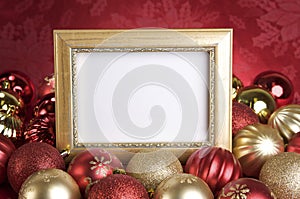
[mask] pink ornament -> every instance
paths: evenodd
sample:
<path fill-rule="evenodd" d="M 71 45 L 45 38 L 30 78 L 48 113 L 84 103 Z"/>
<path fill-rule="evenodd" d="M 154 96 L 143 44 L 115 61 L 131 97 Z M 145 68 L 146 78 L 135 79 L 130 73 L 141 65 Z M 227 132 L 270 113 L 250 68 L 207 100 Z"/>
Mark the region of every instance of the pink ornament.
<path fill-rule="evenodd" d="M 229 150 L 223 149 L 219 147 L 203 147 L 192 154 L 188 159 L 185 168 L 185 172 L 192 174 L 199 177 L 205 181 L 209 186 L 214 194 L 215 196 L 219 192 L 224 185 L 233 180 L 240 178 L 242 174 L 241 166 L 239 162 Z"/>
<path fill-rule="evenodd" d="M 90 149 L 82 152 L 75 156 L 71 162 L 68 169 L 68 173 L 73 177 L 79 186 L 82 195 L 86 195 L 87 187 L 96 181 L 108 176 L 112 174 L 114 169 L 123 169 L 123 166 L 120 160 L 115 156 L 107 151 L 103 149 Z"/>

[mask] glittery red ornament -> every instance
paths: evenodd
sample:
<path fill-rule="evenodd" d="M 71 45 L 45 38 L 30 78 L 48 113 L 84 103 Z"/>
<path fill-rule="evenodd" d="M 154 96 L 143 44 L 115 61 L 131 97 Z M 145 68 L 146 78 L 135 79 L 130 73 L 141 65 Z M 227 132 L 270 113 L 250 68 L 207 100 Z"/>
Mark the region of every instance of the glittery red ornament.
<path fill-rule="evenodd" d="M 225 149 L 218 147 L 203 147 L 193 153 L 188 159 L 185 166 L 185 172 L 192 174 L 199 177 L 205 181 L 209 186 L 215 195 L 219 192 L 224 185 L 231 181 L 239 178 L 242 174 L 241 165 L 231 152 Z"/>
<path fill-rule="evenodd" d="M 23 99 L 25 104 L 30 104 L 34 98 L 35 96 L 35 92 L 33 84 L 28 76 L 21 72 L 17 71 L 11 71 L 7 72 L 0 74 L 0 88 L 2 88 L 2 82 L 8 80 L 10 84 L 10 88 L 13 92 L 18 93 L 19 96 Z"/>
<path fill-rule="evenodd" d="M 53 146 L 55 145 L 55 122 L 53 117 L 49 117 L 48 115 L 41 115 L 37 117 L 34 117 L 30 122 L 28 126 L 25 131 L 23 137 L 24 135 L 25 142 L 44 142 L 49 144 Z"/>
<path fill-rule="evenodd" d="M 86 150 L 80 153 L 74 157 L 69 165 L 68 172 L 75 180 L 79 186 L 82 195 L 86 195 L 87 187 L 96 181 L 108 176 L 112 174 L 114 169 L 123 169 L 123 166 L 120 160 L 114 155 L 103 149 L 89 149 L 91 150 Z"/>
<path fill-rule="evenodd" d="M 57 149 L 50 145 L 45 143 L 39 142 L 34 142 L 32 143 L 28 143 L 23 145 L 16 150 L 11 156 L 8 163 L 7 171 L 8 179 L 13 189 L 18 192 L 23 182 L 32 174 L 37 171 L 50 168 L 65 169 L 65 164 L 63 159 Z"/>
<path fill-rule="evenodd" d="M 49 93 L 41 98 L 36 104 L 34 108 L 34 116 L 37 117 L 43 115 L 48 115 L 54 119 L 55 119 L 55 93 Z"/>
<path fill-rule="evenodd" d="M 7 167 L 8 161 L 11 155 L 15 149 L 15 147 L 11 140 L 3 135 L 1 133 L 0 136 L 0 184 L 4 182 L 5 181 L 7 176 L 6 171 L 7 173 Z"/>
<path fill-rule="evenodd" d="M 295 134 L 294 134 L 288 144 L 286 148 L 286 151 L 289 152 L 295 152 L 300 154 L 300 132 L 299 132 Z"/>
<path fill-rule="evenodd" d="M 118 174 L 114 174 L 100 180 L 92 186 L 88 194 L 88 199 L 124 199 L 149 199 L 148 194 L 145 188 L 139 181 L 132 177 L 127 175 Z"/>
<path fill-rule="evenodd" d="M 44 96 L 48 94 L 56 92 L 55 91 L 55 79 L 54 74 L 51 74 L 43 78 L 41 82 L 39 83 L 37 91 L 37 95 L 38 99 L 40 99 Z"/>
<path fill-rule="evenodd" d="M 222 190 L 218 195 L 218 199 L 273 199 L 277 198 L 274 195 L 266 185 L 262 182 L 256 179 L 250 178 L 239 178 L 241 179 L 234 180 L 225 185 Z"/>
<path fill-rule="evenodd" d="M 293 85 L 289 78 L 283 74 L 279 72 L 273 71 L 267 71 L 262 73 L 261 73 L 254 79 L 253 84 L 262 87 L 266 89 L 272 94 L 275 99 L 277 106 L 278 107 L 292 103 L 294 94 Z"/>
<path fill-rule="evenodd" d="M 234 101 L 232 107 L 232 134 L 234 135 L 240 130 L 246 126 L 252 124 L 259 123 L 259 119 L 255 112 L 248 106 L 244 104 L 240 103 Z"/>

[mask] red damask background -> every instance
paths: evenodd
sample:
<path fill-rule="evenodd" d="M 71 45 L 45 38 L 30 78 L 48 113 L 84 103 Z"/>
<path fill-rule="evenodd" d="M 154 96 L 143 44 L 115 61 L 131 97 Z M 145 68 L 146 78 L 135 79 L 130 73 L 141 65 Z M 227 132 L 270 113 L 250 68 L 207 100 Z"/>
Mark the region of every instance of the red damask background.
<path fill-rule="evenodd" d="M 250 85 L 255 77 L 260 73 L 269 70 L 274 70 L 285 74 L 293 83 L 295 91 L 294 102 L 300 104 L 300 82 L 298 78 L 300 74 L 300 0 L 294 0 L 129 0 L 28 0 L 0 0 L 0 72 L 8 70 L 18 70 L 28 75 L 36 86 L 46 76 L 54 73 L 53 58 L 53 50 L 52 29 L 93 29 L 124 28 L 128 29 L 146 27 L 179 28 L 234 28 L 233 73 L 243 81 L 244 85 Z"/>

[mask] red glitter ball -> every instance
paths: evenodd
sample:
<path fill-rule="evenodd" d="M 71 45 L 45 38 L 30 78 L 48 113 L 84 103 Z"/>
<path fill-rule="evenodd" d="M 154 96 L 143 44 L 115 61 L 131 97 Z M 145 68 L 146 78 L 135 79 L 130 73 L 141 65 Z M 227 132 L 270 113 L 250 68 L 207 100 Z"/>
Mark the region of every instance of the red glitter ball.
<path fill-rule="evenodd" d="M 234 101 L 233 103 L 232 110 L 232 134 L 234 135 L 240 130 L 246 126 L 252 124 L 259 123 L 259 119 L 255 112 L 248 106 L 244 104 Z"/>
<path fill-rule="evenodd" d="M 118 174 L 114 174 L 100 180 L 92 186 L 88 194 L 88 199 L 142 199 L 149 199 L 148 193 L 147 192 L 145 188 L 139 181 L 132 177 L 127 175 Z"/>
<path fill-rule="evenodd" d="M 16 150 L 11 156 L 8 163 L 7 172 L 8 179 L 13 189 L 18 192 L 23 182 L 32 174 L 37 171 L 50 168 L 65 169 L 65 164 L 63 159 L 57 149 L 50 145 L 45 143 L 37 142 L 25 144 Z"/>

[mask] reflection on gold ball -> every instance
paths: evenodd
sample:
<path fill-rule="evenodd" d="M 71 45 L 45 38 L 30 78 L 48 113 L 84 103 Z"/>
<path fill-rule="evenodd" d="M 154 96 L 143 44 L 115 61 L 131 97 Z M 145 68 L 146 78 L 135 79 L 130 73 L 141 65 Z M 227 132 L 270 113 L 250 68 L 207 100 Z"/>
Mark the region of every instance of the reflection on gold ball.
<path fill-rule="evenodd" d="M 267 185 L 278 198 L 283 199 L 296 199 L 300 198 L 300 154 L 293 152 L 284 152 L 272 157 L 266 161 L 261 170 L 260 174 L 259 179 Z"/>
<path fill-rule="evenodd" d="M 59 199 L 57 198 L 64 199 L 80 199 L 81 197 L 80 193 L 79 188 L 74 179 L 67 173 L 61 170 L 57 169 L 46 169 L 48 170 L 43 170 L 36 172 L 29 177 L 27 179 L 23 184 L 19 193 L 19 199 Z"/>
<path fill-rule="evenodd" d="M 254 110 L 254 111 L 258 116 L 259 118 L 261 123 L 267 123 L 270 116 L 276 108 L 276 104 L 275 100 L 271 94 L 266 90 L 259 87 L 253 86 L 249 86 L 241 89 L 236 97 L 237 102 L 245 104 Z"/>
<path fill-rule="evenodd" d="M 239 78 L 234 75 L 233 74 L 232 83 L 232 99 L 236 99 L 234 98 L 236 97 L 239 90 L 244 87 L 242 82 Z"/>
<path fill-rule="evenodd" d="M 126 169 L 126 173 L 131 176 L 137 179 L 146 187 L 147 191 L 155 190 L 159 183 L 165 179 L 175 174 L 184 172 L 180 162 L 176 156 L 172 152 L 164 150 L 156 150 L 158 151 L 143 152 L 135 154 L 129 162 Z"/>
<path fill-rule="evenodd" d="M 176 174 L 171 177 L 166 179 L 160 183 L 156 190 L 154 194 L 154 199 L 179 199 L 177 198 L 184 199 L 213 199 L 214 197 L 208 185 L 201 179 L 191 174 Z"/>

